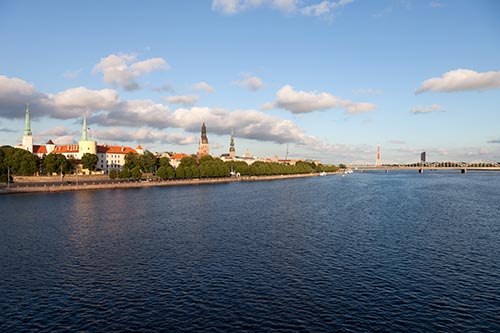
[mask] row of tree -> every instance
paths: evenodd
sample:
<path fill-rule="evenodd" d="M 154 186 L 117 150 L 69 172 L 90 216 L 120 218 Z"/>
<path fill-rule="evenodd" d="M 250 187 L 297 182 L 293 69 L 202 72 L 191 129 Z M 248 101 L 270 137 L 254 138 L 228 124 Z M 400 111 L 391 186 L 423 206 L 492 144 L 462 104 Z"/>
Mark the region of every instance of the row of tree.
<path fill-rule="evenodd" d="M 180 179 L 222 177 L 227 177 L 231 173 L 243 176 L 279 175 L 337 171 L 338 167 L 331 165 L 324 165 L 306 162 L 298 162 L 294 165 L 282 164 L 271 162 L 255 162 L 250 165 L 242 161 L 223 161 L 208 155 L 198 159 L 193 156 L 183 158 L 177 168 L 173 168 L 170 164 L 170 160 L 166 157 L 157 158 L 152 152 L 147 151 L 142 155 L 130 153 L 125 156 L 125 164 L 121 171 L 111 170 L 109 174 L 110 178 L 139 179 L 144 175 L 153 176 L 163 179 Z M 25 150 L 3 145 L 0 149 L 0 182 L 6 182 L 8 174 L 24 176 L 39 174 L 43 175 L 62 174 L 70 174 L 75 172 L 78 163 L 81 163 L 83 168 L 92 171 L 97 170 L 98 157 L 94 154 L 85 154 L 79 162 L 73 158 L 68 158 L 60 154 L 48 154 L 42 159 Z"/>
<path fill-rule="evenodd" d="M 275 175 L 298 174 L 321 172 L 336 172 L 339 168 L 333 165 L 325 165 L 299 161 L 294 165 L 257 161 L 250 165 L 243 161 L 226 161 L 207 155 L 198 159 L 192 156 L 183 158 L 177 168 L 172 167 L 168 158 L 164 157 L 155 160 L 151 156 L 143 155 L 128 154 L 125 159 L 125 165 L 123 169 L 119 174 L 115 173 L 110 175 L 110 177 L 129 178 L 141 178 L 143 173 L 153 174 L 157 177 L 163 179 L 179 179 L 202 178 L 226 177 L 232 173 L 235 175 L 248 176 Z"/>
<path fill-rule="evenodd" d="M 79 162 L 75 159 L 71 157 L 67 159 L 64 155 L 58 154 L 48 154 L 42 159 L 26 150 L 8 146 L 2 146 L 0 149 L 0 182 L 6 182 L 10 174 L 12 182 L 12 175 L 23 176 L 30 176 L 38 174 L 44 175 L 61 174 L 69 174 L 74 173 Z M 98 158 L 95 154 L 85 154 L 82 158 L 81 162 L 83 167 L 92 171 L 96 170 Z"/>

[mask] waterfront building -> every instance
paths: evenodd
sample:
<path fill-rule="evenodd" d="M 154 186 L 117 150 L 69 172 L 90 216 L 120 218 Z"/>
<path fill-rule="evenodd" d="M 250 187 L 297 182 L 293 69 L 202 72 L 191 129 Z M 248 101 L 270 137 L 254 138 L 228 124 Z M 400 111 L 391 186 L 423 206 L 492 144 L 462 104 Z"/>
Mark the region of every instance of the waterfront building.
<path fill-rule="evenodd" d="M 98 159 L 97 166 L 97 170 L 101 170 L 104 173 L 109 173 L 112 169 L 118 172 L 122 170 L 125 163 L 125 156 L 130 153 L 135 154 L 143 154 L 144 150 L 139 144 L 136 149 L 126 146 L 116 146 L 104 144 L 98 146 L 97 142 L 88 138 L 88 129 L 86 121 L 86 115 L 84 112 L 82 128 L 82 136 L 78 144 L 60 145 L 55 145 L 53 141 L 49 140 L 46 145 L 33 145 L 33 141 L 30 122 L 30 114 L 29 105 L 27 105 L 26 112 L 25 128 L 22 143 L 17 147 L 27 150 L 36 155 L 40 158 L 44 158 L 47 154 L 60 154 L 68 158 L 73 158 L 79 162 L 85 153 L 89 153 L 97 155 Z"/>
<path fill-rule="evenodd" d="M 186 157 L 191 157 L 191 155 L 183 153 L 175 153 L 170 156 L 170 164 L 173 168 L 177 168 L 179 165 L 182 159 Z"/>
<path fill-rule="evenodd" d="M 422 152 L 421 155 L 421 160 L 420 158 L 421 163 L 425 163 L 426 161 L 426 152 Z"/>
<path fill-rule="evenodd" d="M 208 139 L 206 133 L 206 127 L 204 122 L 201 129 L 201 139 L 200 139 L 198 151 L 197 156 L 199 158 L 203 157 L 201 156 L 209 155 L 209 146 Z"/>
<path fill-rule="evenodd" d="M 376 167 L 378 167 L 382 166 L 381 156 L 380 147 L 380 143 L 377 148 L 377 158 L 375 164 Z"/>

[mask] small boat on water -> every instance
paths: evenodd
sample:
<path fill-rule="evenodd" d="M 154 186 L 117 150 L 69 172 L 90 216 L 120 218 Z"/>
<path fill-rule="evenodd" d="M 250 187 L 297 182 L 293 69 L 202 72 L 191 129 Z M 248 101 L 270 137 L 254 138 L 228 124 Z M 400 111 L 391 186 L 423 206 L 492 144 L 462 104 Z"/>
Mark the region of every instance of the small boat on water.
<path fill-rule="evenodd" d="M 326 172 L 322 171 L 323 172 L 320 172 L 319 176 L 326 176 Z"/>

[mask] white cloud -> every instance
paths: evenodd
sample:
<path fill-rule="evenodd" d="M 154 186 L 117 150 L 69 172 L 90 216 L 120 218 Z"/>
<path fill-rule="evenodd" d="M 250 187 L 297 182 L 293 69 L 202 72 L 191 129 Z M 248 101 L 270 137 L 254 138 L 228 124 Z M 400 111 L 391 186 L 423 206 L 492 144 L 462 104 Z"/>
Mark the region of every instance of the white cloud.
<path fill-rule="evenodd" d="M 245 88 L 251 91 L 256 91 L 262 88 L 263 84 L 262 80 L 258 77 L 254 75 L 247 73 L 246 73 L 242 75 L 244 77 L 240 80 L 233 83 L 237 85 Z"/>
<path fill-rule="evenodd" d="M 435 104 L 434 104 L 430 106 L 417 106 L 411 109 L 410 112 L 410 113 L 415 114 L 427 114 L 429 113 L 438 111 L 439 112 L 443 112 L 447 111 L 443 109 L 442 106 Z"/>
<path fill-rule="evenodd" d="M 105 110 L 113 110 L 118 108 L 123 104 L 117 92 L 111 89 L 93 90 L 83 87 L 77 87 L 68 89 L 54 95 L 48 95 L 48 100 L 54 109 L 52 112 L 52 116 L 59 118 L 72 118 L 81 116 L 84 110 L 90 111 Z"/>
<path fill-rule="evenodd" d="M 301 13 L 304 15 L 311 16 L 321 16 L 327 14 L 329 14 L 333 9 L 344 6 L 354 1 L 352 0 L 341 0 L 337 2 L 333 1 L 323 1 L 319 3 L 308 6 L 305 7 L 301 9 Z"/>
<path fill-rule="evenodd" d="M 209 135 L 228 135 L 233 128 L 238 137 L 265 142 L 290 143 L 308 147 L 313 150 L 324 145 L 320 140 L 306 134 L 304 130 L 289 120 L 282 119 L 257 110 L 229 110 L 218 108 L 201 107 L 181 108 L 171 111 L 167 105 L 147 100 L 123 100 L 117 92 L 111 89 L 94 90 L 83 87 L 71 88 L 55 94 L 47 94 L 39 92 L 31 85 L 20 79 L 11 79 L 0 76 L 0 117 L 10 119 L 23 119 L 25 112 L 25 102 L 29 99 L 32 117 L 41 117 L 46 116 L 59 119 L 71 119 L 80 120 L 83 110 L 87 110 L 87 121 L 92 129 L 92 137 L 104 141 L 109 140 L 127 142 L 161 142 L 181 144 L 190 144 L 198 142 L 191 135 L 163 133 L 159 130 L 178 129 L 198 135 L 202 121 L 206 123 L 209 130 Z M 59 143 L 72 143 L 80 128 L 73 133 L 67 132 L 61 127 L 40 134 Z M 116 127 L 127 127 L 131 129 L 117 129 Z"/>
<path fill-rule="evenodd" d="M 167 103 L 177 104 L 181 104 L 186 106 L 190 106 L 195 104 L 199 99 L 199 95 L 190 95 L 186 96 L 170 96 L 166 98 Z"/>
<path fill-rule="evenodd" d="M 143 74 L 158 70 L 167 70 L 171 68 L 163 58 L 153 58 L 142 61 L 135 62 L 136 58 L 136 55 L 118 54 L 112 54 L 104 58 L 101 58 L 100 62 L 94 66 L 93 73 L 103 72 L 104 82 L 120 87 L 127 91 L 139 89 L 140 87 L 136 80 L 140 76 Z"/>
<path fill-rule="evenodd" d="M 140 128 L 134 131 L 126 130 L 122 128 L 108 128 L 110 129 L 96 130 L 94 136 L 97 139 L 110 142 L 128 142 L 151 143 L 185 145 L 197 143 L 197 138 L 192 135 L 187 135 L 179 133 L 167 133 L 156 131 L 152 131 L 146 128 Z"/>
<path fill-rule="evenodd" d="M 353 0 L 325 1 L 320 2 L 304 7 L 298 7 L 303 2 L 299 0 L 212 0 L 212 9 L 227 15 L 233 15 L 241 12 L 259 7 L 267 7 L 278 10 L 287 14 L 296 13 L 309 16 L 319 16 L 330 13 L 333 9 L 341 7 L 353 2 Z"/>
<path fill-rule="evenodd" d="M 207 83 L 203 81 L 201 82 L 199 82 L 193 85 L 192 88 L 195 90 L 203 91 L 207 93 L 212 93 L 216 90 Z"/>
<path fill-rule="evenodd" d="M 119 108 L 105 112 L 101 112 L 94 115 L 87 120 L 91 123 L 95 123 L 101 126 L 125 126 L 129 127 L 148 126 L 152 128 L 161 129 L 167 128 L 172 125 L 169 122 L 169 107 L 166 105 L 154 102 L 150 100 L 130 100 L 123 103 Z"/>
<path fill-rule="evenodd" d="M 26 104 L 28 103 L 32 106 L 37 106 L 47 98 L 47 96 L 36 91 L 35 87 L 30 83 L 18 78 L 10 78 L 0 74 L 0 117 L 9 119 L 18 118 L 23 118 L 25 114 Z M 45 115 L 50 111 L 45 109 L 40 115 Z"/>
<path fill-rule="evenodd" d="M 274 108 L 280 108 L 285 109 L 295 114 L 312 112 L 336 108 L 340 108 L 345 109 L 347 113 L 360 113 L 373 111 L 376 108 L 374 104 L 362 102 L 353 102 L 349 100 L 345 100 L 325 92 L 321 93 L 300 91 L 296 91 L 292 86 L 286 85 L 277 91 L 275 101 L 271 103 L 265 103 L 261 109 L 266 110 Z"/>
<path fill-rule="evenodd" d="M 463 91 L 474 90 L 484 90 L 500 88 L 500 71 L 497 72 L 493 71 L 481 73 L 472 70 L 462 69 L 458 69 L 456 70 L 450 71 L 442 75 L 442 77 L 429 79 L 423 82 L 420 87 L 416 91 L 417 94 L 428 91 L 443 92 Z"/>

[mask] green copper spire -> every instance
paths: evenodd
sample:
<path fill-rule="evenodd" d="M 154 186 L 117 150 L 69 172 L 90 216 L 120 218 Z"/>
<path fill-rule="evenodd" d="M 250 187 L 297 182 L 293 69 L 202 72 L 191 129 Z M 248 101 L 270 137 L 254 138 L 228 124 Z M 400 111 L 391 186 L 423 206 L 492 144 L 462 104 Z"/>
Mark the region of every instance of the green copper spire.
<path fill-rule="evenodd" d="M 86 111 L 84 111 L 83 121 L 82 134 L 82 141 L 88 141 L 88 137 L 87 130 L 88 132 L 86 121 Z"/>
<path fill-rule="evenodd" d="M 32 134 L 30 124 L 30 117 L 29 104 L 27 104 L 26 109 L 26 118 L 25 123 L 24 136 L 32 136 Z"/>

